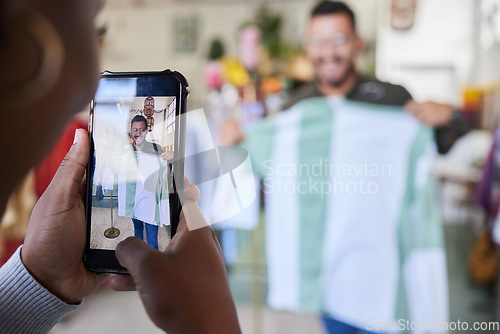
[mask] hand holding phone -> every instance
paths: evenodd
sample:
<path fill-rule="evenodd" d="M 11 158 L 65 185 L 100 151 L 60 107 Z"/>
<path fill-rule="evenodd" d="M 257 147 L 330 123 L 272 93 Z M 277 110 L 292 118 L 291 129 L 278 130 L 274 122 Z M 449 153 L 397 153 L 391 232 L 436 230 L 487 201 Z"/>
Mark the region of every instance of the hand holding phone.
<path fill-rule="evenodd" d="M 82 259 L 82 254 L 85 248 L 85 212 L 83 202 L 84 198 L 81 190 L 84 185 L 83 181 L 88 157 L 89 142 L 87 132 L 82 129 L 78 129 L 75 134 L 75 142 L 66 156 L 50 184 L 38 201 L 32 212 L 21 254 L 22 261 L 33 277 L 48 290 L 56 296 L 69 304 L 76 303 L 91 293 L 109 277 L 106 275 L 98 275 L 85 269 Z"/>
<path fill-rule="evenodd" d="M 138 290 L 147 312 L 156 325 L 170 333 L 240 333 L 236 310 L 230 291 L 220 247 L 210 227 L 200 228 L 190 232 L 186 221 L 182 213 L 178 231 L 164 253 L 151 248 L 136 238 L 129 238 L 118 247 L 118 255 L 122 264 L 130 269 L 131 275 L 117 275 L 110 278 L 110 286 L 116 290 Z M 78 141 L 74 144 L 50 185 L 37 204 L 33 212 L 22 251 L 22 261 L 33 276 L 52 293 L 67 303 L 76 303 L 91 293 L 110 276 L 92 273 L 84 267 L 81 256 L 85 246 L 85 228 L 83 198 L 80 191 L 83 177 L 88 156 L 88 136 L 84 130 L 77 130 Z M 191 212 L 187 216 L 197 220 L 191 224 L 197 226 L 206 223 L 199 209 L 194 202 L 199 198 L 199 190 L 186 180 L 183 194 L 186 201 L 183 210 Z"/>
<path fill-rule="evenodd" d="M 128 238 L 119 244 L 116 251 L 117 257 L 121 264 L 129 269 L 131 275 L 118 275 L 110 278 L 110 286 L 116 290 L 137 290 L 150 317 L 157 326 L 169 333 L 240 333 L 236 309 L 230 290 L 221 249 L 212 230 L 208 225 L 195 201 L 199 196 L 199 192 L 195 186 L 191 187 L 187 184 L 185 198 L 178 231 L 164 253 L 158 252 L 136 238 Z M 190 230 L 189 226 L 199 226 L 203 224 L 207 227 Z"/>

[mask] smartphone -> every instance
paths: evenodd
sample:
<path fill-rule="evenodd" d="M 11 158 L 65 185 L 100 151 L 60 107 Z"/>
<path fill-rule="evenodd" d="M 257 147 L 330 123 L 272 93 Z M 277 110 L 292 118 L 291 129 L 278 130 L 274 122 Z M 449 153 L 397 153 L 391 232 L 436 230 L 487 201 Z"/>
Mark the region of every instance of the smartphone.
<path fill-rule="evenodd" d="M 106 72 L 101 74 L 95 97 L 91 102 L 89 119 L 90 153 L 87 170 L 86 223 L 86 231 L 87 235 L 84 262 L 91 271 L 103 273 L 128 273 L 118 262 L 114 251 L 118 243 L 131 235 L 146 241 L 148 245 L 161 251 L 165 249 L 171 237 L 176 233 L 182 206 L 182 194 L 184 175 L 185 133 L 185 123 L 186 101 L 189 94 L 188 83 L 183 75 L 175 71 L 166 70 L 158 72 L 138 72 L 128 73 Z"/>

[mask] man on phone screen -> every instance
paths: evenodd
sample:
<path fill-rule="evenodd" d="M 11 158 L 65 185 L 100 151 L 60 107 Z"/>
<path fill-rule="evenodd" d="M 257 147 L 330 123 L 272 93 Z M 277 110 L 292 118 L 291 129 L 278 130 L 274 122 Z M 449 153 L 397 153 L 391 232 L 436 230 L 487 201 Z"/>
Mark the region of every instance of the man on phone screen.
<path fill-rule="evenodd" d="M 134 226 L 134 235 L 144 241 L 144 227 L 146 231 L 146 240 L 149 245 L 158 250 L 158 231 L 160 224 L 168 224 L 169 220 L 167 178 L 166 179 L 167 164 L 166 160 L 170 152 L 165 152 L 160 145 L 147 141 L 146 136 L 148 130 L 146 117 L 137 114 L 131 121 L 130 134 L 132 140 L 131 149 L 126 156 L 125 167 L 120 171 L 118 191 L 118 214 L 132 219 Z"/>

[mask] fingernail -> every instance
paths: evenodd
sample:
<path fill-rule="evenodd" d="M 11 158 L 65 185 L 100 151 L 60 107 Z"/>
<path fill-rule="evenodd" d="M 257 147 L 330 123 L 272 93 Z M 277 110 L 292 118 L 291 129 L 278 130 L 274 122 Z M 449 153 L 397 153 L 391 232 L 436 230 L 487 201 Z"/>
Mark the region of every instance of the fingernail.
<path fill-rule="evenodd" d="M 77 143 L 80 138 L 81 134 L 81 133 L 78 128 L 77 130 L 76 128 L 75 133 L 73 144 Z"/>

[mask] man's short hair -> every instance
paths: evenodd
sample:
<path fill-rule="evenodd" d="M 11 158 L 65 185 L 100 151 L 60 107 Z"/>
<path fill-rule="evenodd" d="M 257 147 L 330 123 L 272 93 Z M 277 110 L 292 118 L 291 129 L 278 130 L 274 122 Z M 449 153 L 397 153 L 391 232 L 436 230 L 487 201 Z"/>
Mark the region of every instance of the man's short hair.
<path fill-rule="evenodd" d="M 326 0 L 328 1 L 323 1 L 316 5 L 311 12 L 311 18 L 316 16 L 336 14 L 345 14 L 350 18 L 352 25 L 353 30 L 355 30 L 355 16 L 353 11 L 344 2 L 338 1 L 330 1 Z"/>
<path fill-rule="evenodd" d="M 147 127 L 147 121 L 145 117 L 141 115 L 136 115 L 136 117 L 135 115 L 131 121 L 131 127 L 134 122 L 144 122 Z"/>

